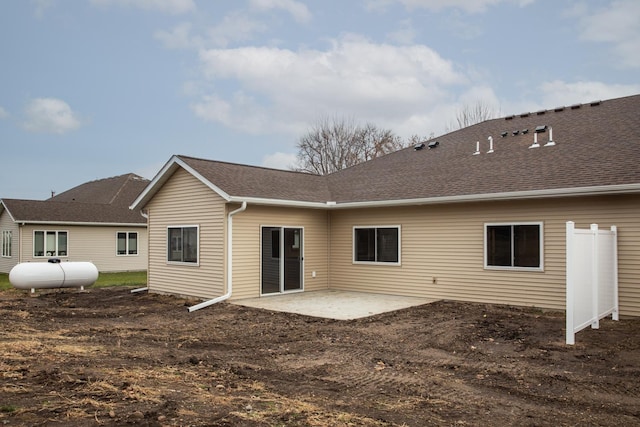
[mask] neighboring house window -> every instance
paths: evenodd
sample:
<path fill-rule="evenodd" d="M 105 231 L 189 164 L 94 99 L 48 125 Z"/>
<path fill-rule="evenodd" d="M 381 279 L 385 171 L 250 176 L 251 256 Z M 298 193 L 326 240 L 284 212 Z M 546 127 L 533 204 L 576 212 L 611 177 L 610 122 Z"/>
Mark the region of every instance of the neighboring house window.
<path fill-rule="evenodd" d="M 168 261 L 170 262 L 193 263 L 198 264 L 198 236 L 199 226 L 173 226 L 168 228 L 168 240 L 167 244 L 168 248 Z"/>
<path fill-rule="evenodd" d="M 117 255 L 138 255 L 138 232 L 117 232 Z"/>
<path fill-rule="evenodd" d="M 356 226 L 354 229 L 353 240 L 354 262 L 361 263 L 381 263 L 400 264 L 400 226 L 390 226 L 364 227 Z"/>
<path fill-rule="evenodd" d="M 541 222 L 534 223 L 485 224 L 485 267 L 494 268 L 542 269 L 543 265 L 542 261 L 543 257 L 543 227 Z"/>
<path fill-rule="evenodd" d="M 34 257 L 66 256 L 68 256 L 68 231 L 34 231 Z"/>
<path fill-rule="evenodd" d="M 2 231 L 2 251 L 1 256 L 4 257 L 11 257 L 12 251 L 12 231 L 11 231 L 6 230 Z"/>

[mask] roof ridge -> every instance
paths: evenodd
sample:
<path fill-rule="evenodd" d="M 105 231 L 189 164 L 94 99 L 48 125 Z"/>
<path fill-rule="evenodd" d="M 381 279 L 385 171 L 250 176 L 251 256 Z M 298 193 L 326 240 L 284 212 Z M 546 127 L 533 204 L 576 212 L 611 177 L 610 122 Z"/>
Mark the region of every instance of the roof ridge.
<path fill-rule="evenodd" d="M 228 165 L 237 166 L 248 168 L 260 169 L 264 170 L 280 172 L 298 174 L 303 174 L 309 176 L 313 176 L 322 177 L 322 175 L 301 171 L 282 169 L 268 167 L 234 162 L 225 161 L 208 159 L 190 156 L 184 155 L 176 155 L 176 157 L 183 159 L 189 159 L 213 163 L 219 163 Z"/>
<path fill-rule="evenodd" d="M 138 179 L 143 178 L 138 175 L 133 173 L 129 173 L 125 174 L 113 177 L 114 179 L 116 178 L 120 178 L 125 177 L 124 181 L 120 186 L 108 203 L 110 205 L 115 201 L 122 192 L 126 186 L 130 183 L 132 179 Z"/>

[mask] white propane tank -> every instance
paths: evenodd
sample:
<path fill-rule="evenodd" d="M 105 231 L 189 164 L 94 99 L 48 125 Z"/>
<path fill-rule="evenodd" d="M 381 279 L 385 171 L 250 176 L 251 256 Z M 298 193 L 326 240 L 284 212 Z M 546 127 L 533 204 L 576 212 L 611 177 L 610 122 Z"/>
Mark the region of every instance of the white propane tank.
<path fill-rule="evenodd" d="M 15 288 L 22 289 L 41 289 L 71 287 L 81 287 L 90 286 L 97 280 L 99 273 L 96 266 L 90 262 L 60 262 L 57 260 L 51 260 L 48 262 L 30 262 L 18 264 L 12 268 L 9 274 L 9 281 Z"/>

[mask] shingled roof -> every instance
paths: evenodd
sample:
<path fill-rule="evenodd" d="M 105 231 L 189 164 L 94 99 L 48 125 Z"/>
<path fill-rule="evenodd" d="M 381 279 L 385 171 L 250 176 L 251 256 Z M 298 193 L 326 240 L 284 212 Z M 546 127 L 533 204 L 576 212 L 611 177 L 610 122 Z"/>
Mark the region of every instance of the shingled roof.
<path fill-rule="evenodd" d="M 538 111 L 489 120 L 447 134 L 427 142 L 421 150 L 410 147 L 325 176 L 270 169 L 175 155 L 136 201 L 135 206 L 143 206 L 178 165 L 186 168 L 229 201 L 247 201 L 278 204 L 286 201 L 303 206 L 351 207 L 380 204 L 425 203 L 522 197 L 541 197 L 620 192 L 640 192 L 640 95 Z M 493 139 L 493 152 L 490 152 L 489 136 Z"/>
<path fill-rule="evenodd" d="M 127 206 L 142 192 L 150 181 L 132 173 L 91 181 L 77 186 L 53 197 L 47 200 L 59 202 L 72 202 L 93 203 L 107 205 Z"/>
<path fill-rule="evenodd" d="M 335 173 L 327 177 L 333 200 L 339 203 L 407 199 L 430 199 L 485 195 L 542 194 L 585 191 L 605 186 L 640 185 L 640 95 L 618 99 L 546 110 L 486 121 L 442 136 L 429 142 L 438 143 L 434 148 L 417 150 L 411 147 Z M 489 153 L 490 146 L 489 137 L 493 138 L 493 152 Z M 536 135 L 539 147 L 532 149 Z M 475 154 L 478 141 L 480 146 L 479 154 Z M 548 144 L 551 135 L 555 144 Z M 539 126 L 543 132 L 535 133 Z"/>
<path fill-rule="evenodd" d="M 126 174 L 118 176 L 89 182 L 73 188 L 47 200 L 2 199 L 0 207 L 4 207 L 15 222 L 37 223 L 102 224 L 146 224 L 146 220 L 139 211 L 132 211 L 128 207 L 150 181 L 133 174 Z"/>

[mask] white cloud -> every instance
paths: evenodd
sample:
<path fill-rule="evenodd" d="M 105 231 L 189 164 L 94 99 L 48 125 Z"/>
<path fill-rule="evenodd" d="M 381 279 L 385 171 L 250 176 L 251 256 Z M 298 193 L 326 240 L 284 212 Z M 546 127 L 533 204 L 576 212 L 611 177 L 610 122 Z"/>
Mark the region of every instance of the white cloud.
<path fill-rule="evenodd" d="M 210 46 L 225 47 L 234 42 L 244 41 L 252 39 L 255 34 L 266 30 L 268 26 L 251 18 L 245 14 L 240 12 L 234 12 L 225 16 L 221 23 L 215 26 L 210 27 L 207 31 L 207 41 L 211 43 Z"/>
<path fill-rule="evenodd" d="M 172 29 L 168 31 L 160 30 L 155 32 L 154 36 L 157 40 L 161 41 L 166 48 L 173 49 L 201 49 L 209 47 L 226 47 L 231 44 L 252 39 L 256 34 L 267 30 L 267 26 L 261 22 L 253 19 L 241 12 L 232 12 L 224 17 L 222 21 L 217 24 L 200 31 L 202 35 L 195 34 L 198 29 L 194 29 L 193 23 L 187 22 L 183 22 L 178 24 Z"/>
<path fill-rule="evenodd" d="M 160 30 L 155 32 L 154 36 L 157 40 L 161 41 L 164 46 L 169 49 L 181 49 L 198 48 L 202 46 L 202 39 L 191 34 L 192 24 L 188 22 L 178 23 L 171 31 Z"/>
<path fill-rule="evenodd" d="M 0 106 L 0 119 L 4 119 L 9 117 L 9 114 L 4 108 Z"/>
<path fill-rule="evenodd" d="M 297 22 L 302 23 L 310 21 L 312 16 L 306 5 L 298 1 L 292 0 L 251 0 L 252 7 L 259 10 L 281 9 L 289 13 Z"/>
<path fill-rule="evenodd" d="M 276 153 L 270 154 L 263 157 L 262 162 L 262 166 L 270 168 L 279 169 L 283 169 L 288 170 L 295 167 L 297 163 L 297 158 L 296 154 L 277 152 Z"/>
<path fill-rule="evenodd" d="M 26 119 L 23 125 L 26 130 L 34 132 L 61 134 L 78 129 L 82 123 L 67 103 L 59 99 L 51 98 L 37 98 L 30 101 L 25 110 Z"/>
<path fill-rule="evenodd" d="M 457 9 L 469 13 L 481 13 L 486 11 L 489 7 L 497 5 L 501 3 L 512 3 L 523 7 L 531 3 L 536 0 L 366 0 L 366 7 L 371 10 L 385 10 L 390 4 L 397 3 L 401 3 L 406 9 L 428 9 L 437 11 L 444 9 Z"/>
<path fill-rule="evenodd" d="M 466 78 L 454 69 L 453 64 L 424 45 L 398 46 L 372 43 L 360 38 L 348 36 L 333 42 L 329 49 L 296 51 L 267 47 L 246 47 L 234 49 L 213 49 L 201 51 L 200 55 L 205 77 L 214 83 L 219 80 L 235 81 L 244 89 L 231 94 L 214 93 L 204 96 L 191 106 L 199 117 L 245 131 L 257 133 L 276 132 L 301 133 L 322 114 L 351 116 L 363 121 L 372 121 L 400 132 L 398 128 L 413 122 L 411 118 L 419 115 L 425 126 L 435 125 L 429 114 L 448 99 L 447 87 L 466 84 Z"/>
<path fill-rule="evenodd" d="M 541 89 L 542 93 L 541 100 L 543 108 L 551 108 L 608 99 L 616 98 L 640 93 L 640 85 L 606 84 L 607 83 L 589 81 L 569 83 L 564 81 L 556 80 L 557 81 L 546 82 L 541 85 Z"/>
<path fill-rule="evenodd" d="M 123 7 L 133 7 L 145 10 L 157 11 L 172 14 L 180 14 L 190 12 L 195 10 L 196 6 L 193 0 L 91 0 L 92 5 L 105 6 L 117 5 Z"/>
<path fill-rule="evenodd" d="M 619 59 L 619 65 L 634 68 L 640 68 L 640 3 L 636 0 L 621 0 L 612 2 L 605 7 L 594 11 L 589 11 L 584 7 L 575 9 L 574 13 L 580 19 L 581 38 L 588 41 L 608 43 L 613 44 L 613 50 Z"/>

